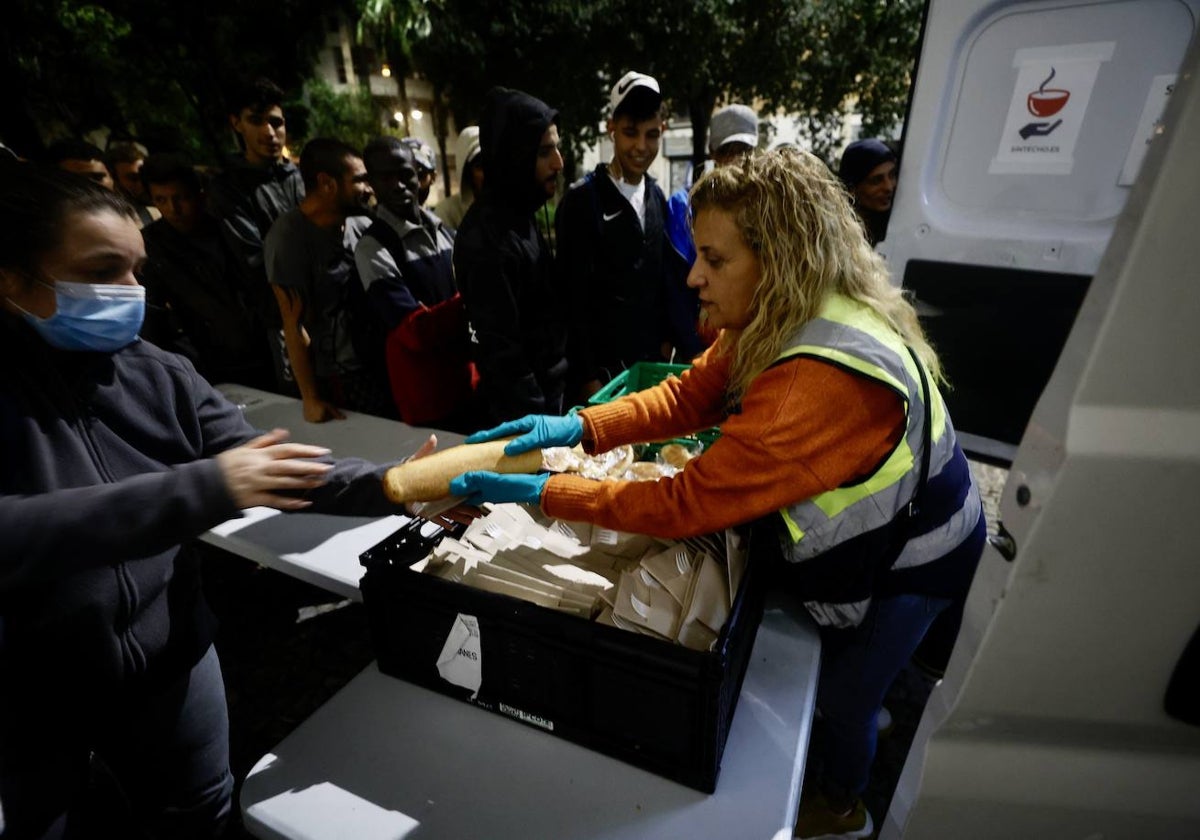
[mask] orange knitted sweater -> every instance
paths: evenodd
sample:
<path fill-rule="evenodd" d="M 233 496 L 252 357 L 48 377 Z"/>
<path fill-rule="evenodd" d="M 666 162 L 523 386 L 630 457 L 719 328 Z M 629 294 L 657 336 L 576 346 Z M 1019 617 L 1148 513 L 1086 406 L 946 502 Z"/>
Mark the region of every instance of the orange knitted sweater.
<path fill-rule="evenodd" d="M 651 482 L 613 481 L 599 482 L 572 475 L 551 475 L 540 498 L 543 510 L 554 518 L 590 522 L 613 529 L 675 539 L 719 530 L 760 517 L 868 475 L 888 456 L 906 429 L 902 399 L 884 385 L 819 360 L 801 357 L 779 363 L 756 376 L 744 396 L 740 412 L 726 417 L 722 406 L 731 363 L 718 344 L 706 351 L 680 379 L 669 379 L 654 388 L 584 410 L 584 444 L 589 452 L 601 452 L 622 444 L 666 439 L 720 424 L 721 438 L 676 476 Z"/>

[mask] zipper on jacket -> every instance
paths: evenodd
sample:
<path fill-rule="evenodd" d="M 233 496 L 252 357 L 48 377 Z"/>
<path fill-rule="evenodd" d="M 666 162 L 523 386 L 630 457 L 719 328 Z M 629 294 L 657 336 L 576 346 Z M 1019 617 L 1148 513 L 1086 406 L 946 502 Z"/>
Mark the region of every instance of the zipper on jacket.
<path fill-rule="evenodd" d="M 134 613 L 135 589 L 129 574 L 126 561 L 122 560 L 113 564 L 113 572 L 118 585 L 117 590 L 119 596 L 115 618 L 114 634 L 122 651 L 122 658 L 131 671 L 135 661 L 142 661 L 145 657 L 135 656 L 132 632 L 132 617 Z M 75 410 L 75 423 L 102 478 L 107 483 L 117 483 L 100 453 L 91 432 L 91 420 L 93 413 L 89 403 L 82 400 L 72 388 L 67 387 Z"/>

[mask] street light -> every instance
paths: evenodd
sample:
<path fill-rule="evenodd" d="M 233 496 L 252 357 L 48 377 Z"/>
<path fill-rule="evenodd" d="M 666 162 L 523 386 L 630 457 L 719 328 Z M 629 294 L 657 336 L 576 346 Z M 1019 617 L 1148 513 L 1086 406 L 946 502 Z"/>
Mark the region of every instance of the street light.
<path fill-rule="evenodd" d="M 423 111 L 414 108 L 411 112 L 411 116 L 414 121 L 420 121 L 423 117 Z"/>
<path fill-rule="evenodd" d="M 381 69 L 381 75 L 385 78 L 390 78 L 392 74 L 391 69 L 387 62 L 383 62 Z"/>

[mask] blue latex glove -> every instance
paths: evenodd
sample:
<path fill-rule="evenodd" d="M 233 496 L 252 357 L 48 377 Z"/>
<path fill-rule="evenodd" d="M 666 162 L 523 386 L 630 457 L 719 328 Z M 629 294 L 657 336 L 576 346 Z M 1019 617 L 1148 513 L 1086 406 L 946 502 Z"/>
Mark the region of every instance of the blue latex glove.
<path fill-rule="evenodd" d="M 491 429 L 477 432 L 467 437 L 465 441 L 468 445 L 521 434 L 505 446 L 504 454 L 512 456 L 535 449 L 559 446 L 572 447 L 583 439 L 583 420 L 577 415 L 560 416 L 546 415 L 527 415 L 521 418 L 503 423 Z"/>
<path fill-rule="evenodd" d="M 541 493 L 550 476 L 546 473 L 536 475 L 520 474 L 503 474 L 487 471 L 470 471 L 455 477 L 450 483 L 450 493 L 455 496 L 465 497 L 468 504 L 476 505 L 486 502 L 500 503 L 513 502 L 536 505 L 540 504 Z"/>

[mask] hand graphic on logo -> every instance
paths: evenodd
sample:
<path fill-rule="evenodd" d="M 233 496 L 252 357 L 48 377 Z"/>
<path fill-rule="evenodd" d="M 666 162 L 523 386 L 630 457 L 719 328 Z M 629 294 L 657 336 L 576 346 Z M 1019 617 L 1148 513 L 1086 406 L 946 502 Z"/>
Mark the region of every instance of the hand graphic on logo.
<path fill-rule="evenodd" d="M 1022 139 L 1027 140 L 1031 137 L 1038 136 L 1040 137 L 1049 135 L 1061 125 L 1063 121 L 1060 119 L 1053 123 L 1043 122 L 1030 123 L 1021 128 L 1019 132 Z"/>

